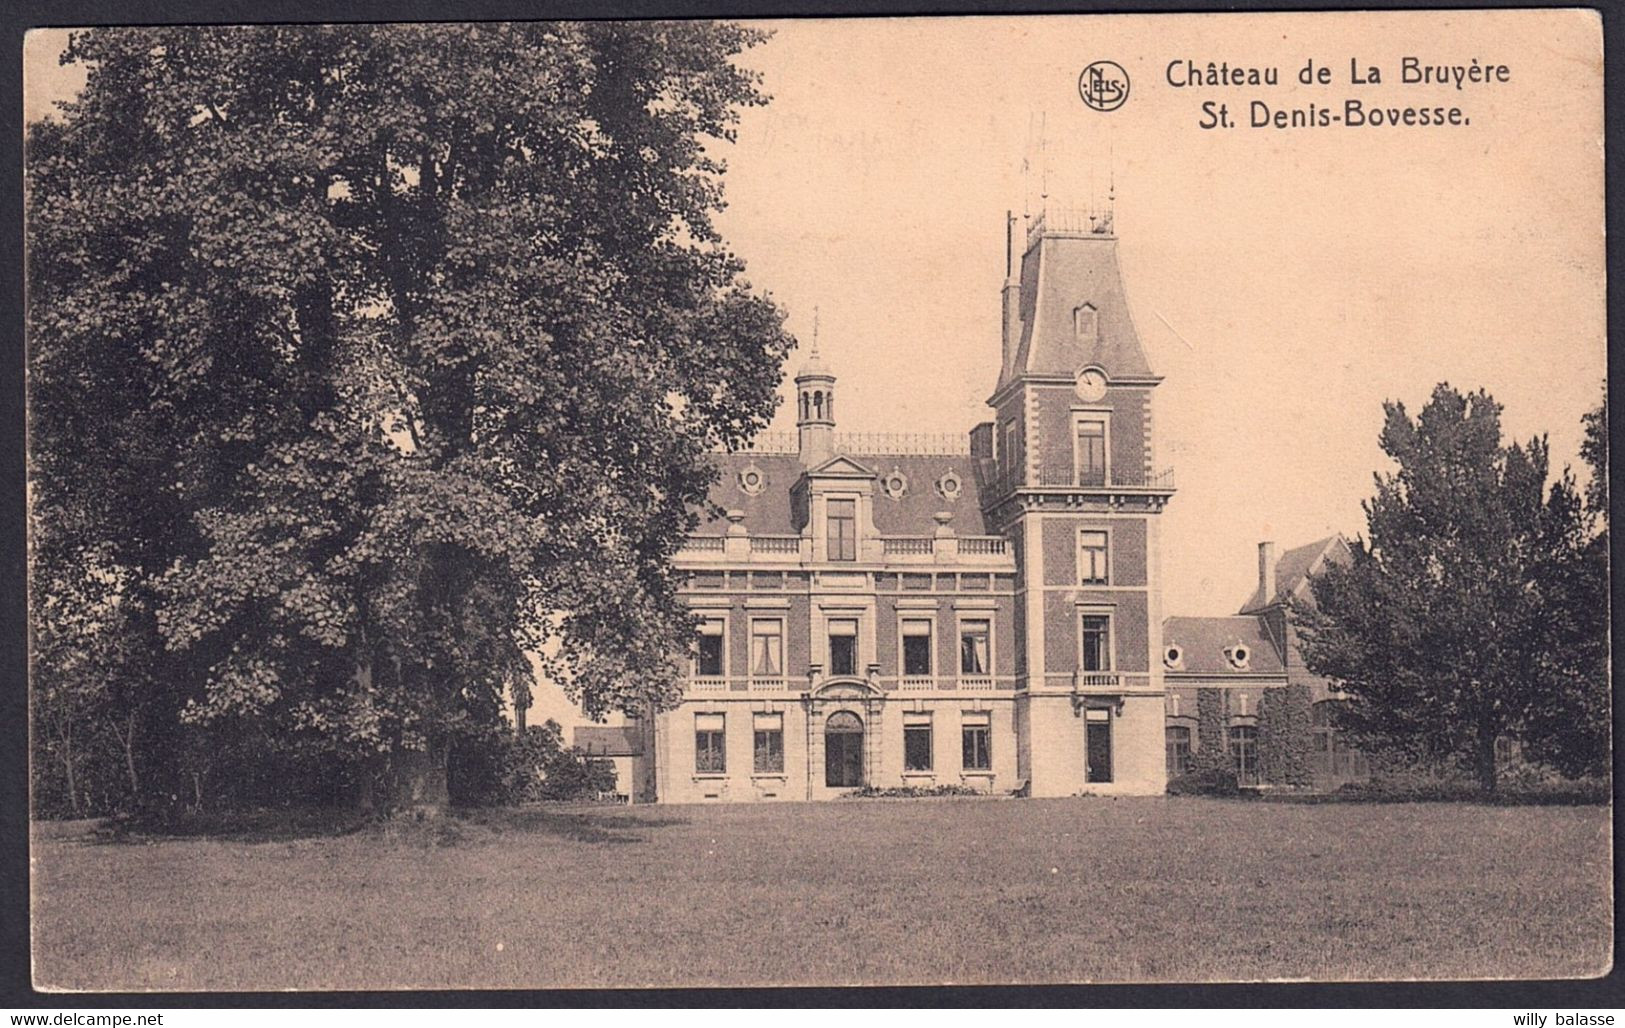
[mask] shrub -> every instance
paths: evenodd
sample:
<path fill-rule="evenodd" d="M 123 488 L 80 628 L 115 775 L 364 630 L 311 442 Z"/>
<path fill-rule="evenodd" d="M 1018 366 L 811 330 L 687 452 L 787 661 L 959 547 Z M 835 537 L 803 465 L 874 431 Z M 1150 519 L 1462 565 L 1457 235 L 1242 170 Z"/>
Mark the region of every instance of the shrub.
<path fill-rule="evenodd" d="M 967 786 L 955 784 L 943 784 L 934 786 L 914 786 L 892 787 L 865 786 L 844 794 L 844 798 L 921 798 L 963 796 L 981 796 L 985 794 Z"/>
<path fill-rule="evenodd" d="M 613 763 L 564 746 L 562 727 L 550 719 L 545 724 L 529 726 L 521 736 L 500 732 L 463 744 L 454 751 L 448 770 L 448 790 L 454 803 L 467 806 L 509 805 L 527 802 L 590 799 L 616 788 L 616 776 Z"/>
<path fill-rule="evenodd" d="M 1234 772 L 1228 768 L 1206 767 L 1196 769 L 1168 781 L 1167 794 L 1174 795 L 1235 796 L 1241 792 Z"/>

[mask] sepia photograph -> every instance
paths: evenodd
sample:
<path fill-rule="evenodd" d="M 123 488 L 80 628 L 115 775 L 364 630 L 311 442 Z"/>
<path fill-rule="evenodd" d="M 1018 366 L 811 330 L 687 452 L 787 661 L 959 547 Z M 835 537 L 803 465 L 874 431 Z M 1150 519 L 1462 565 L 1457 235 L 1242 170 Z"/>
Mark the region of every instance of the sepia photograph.
<path fill-rule="evenodd" d="M 956 986 L 1598 979 L 1614 968 L 1603 17 L 1591 9 L 1494 10 L 80 26 L 34 27 L 23 42 L 30 961 L 41 994 Z"/>

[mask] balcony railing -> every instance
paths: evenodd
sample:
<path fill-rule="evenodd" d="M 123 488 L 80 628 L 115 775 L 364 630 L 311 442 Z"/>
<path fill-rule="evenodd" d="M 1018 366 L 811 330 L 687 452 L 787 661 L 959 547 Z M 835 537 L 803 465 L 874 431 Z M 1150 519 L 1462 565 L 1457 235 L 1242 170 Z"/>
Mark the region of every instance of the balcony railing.
<path fill-rule="evenodd" d="M 968 564 L 974 566 L 1003 567 L 1008 565 L 1010 548 L 1005 537 L 993 535 L 958 536 L 950 532 L 938 535 L 882 536 L 877 540 L 863 540 L 857 557 L 863 561 L 880 560 L 905 564 Z M 679 556 L 687 561 L 706 564 L 741 562 L 781 567 L 811 560 L 814 551 L 812 539 L 796 535 L 748 535 L 742 533 L 728 536 L 697 535 L 688 537 L 681 546 Z"/>
<path fill-rule="evenodd" d="M 767 536 L 753 535 L 749 537 L 751 553 L 777 554 L 794 554 L 799 552 L 801 541 L 800 536 Z"/>
<path fill-rule="evenodd" d="M 726 677 L 718 676 L 694 676 L 689 679 L 688 687 L 690 691 L 726 691 L 728 687 L 728 681 Z"/>
<path fill-rule="evenodd" d="M 785 678 L 768 678 L 752 677 L 748 684 L 750 690 L 756 692 L 783 692 L 789 688 L 789 680 Z"/>
<path fill-rule="evenodd" d="M 1079 690 L 1092 689 L 1115 689 L 1121 686 L 1121 677 L 1118 673 L 1112 672 L 1078 670 L 1074 674 L 1074 688 Z"/>
<path fill-rule="evenodd" d="M 884 537 L 883 542 L 883 554 L 888 555 L 930 555 L 933 551 L 933 539 L 929 537 Z"/>
<path fill-rule="evenodd" d="M 1125 481 L 1126 475 L 1113 475 L 1109 477 L 1102 471 L 1090 469 L 1083 471 L 1062 466 L 1045 466 L 1038 469 L 1036 484 L 1043 487 L 1102 488 L 1119 487 L 1129 489 L 1149 488 L 1158 489 L 1174 489 L 1174 469 L 1167 468 L 1148 475 L 1136 472 L 1137 481 Z M 1017 480 L 1016 486 L 1022 484 Z"/>
<path fill-rule="evenodd" d="M 962 676 L 958 680 L 960 689 L 993 689 L 995 681 L 992 676 Z"/>
<path fill-rule="evenodd" d="M 922 691 L 934 689 L 936 684 L 935 676 L 903 676 L 900 682 L 900 689 L 907 691 Z"/>
<path fill-rule="evenodd" d="M 960 536 L 958 540 L 958 552 L 962 555 L 975 555 L 980 556 L 1005 554 L 1008 541 L 1002 536 Z"/>

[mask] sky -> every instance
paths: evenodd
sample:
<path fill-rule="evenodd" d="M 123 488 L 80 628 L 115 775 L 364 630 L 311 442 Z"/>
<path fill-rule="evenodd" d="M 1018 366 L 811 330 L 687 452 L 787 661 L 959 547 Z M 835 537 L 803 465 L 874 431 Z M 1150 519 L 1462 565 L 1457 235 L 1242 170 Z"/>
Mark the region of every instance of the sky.
<path fill-rule="evenodd" d="M 1602 401 L 1605 368 L 1601 24 L 1593 11 L 1523 11 L 898 18 L 760 22 L 773 36 L 739 60 L 761 73 L 770 104 L 743 112 L 736 143 L 715 148 L 729 163 L 721 232 L 747 263 L 749 280 L 781 303 L 805 354 L 817 310 L 820 350 L 838 377 L 840 431 L 962 433 L 984 419 L 998 370 L 1006 211 L 1078 205 L 1102 201 L 1115 184 L 1115 219 L 1130 307 L 1160 385 L 1156 391 L 1157 464 L 1174 467 L 1179 488 L 1163 516 L 1164 611 L 1184 615 L 1233 613 L 1253 588 L 1259 540 L 1286 549 L 1333 533 L 1360 534 L 1373 473 L 1390 467 L 1377 445 L 1384 400 L 1402 400 L 1414 416 L 1438 382 L 1488 391 L 1502 403 L 1508 436 L 1549 435 L 1555 468 L 1578 462 L 1582 414 Z M 1284 110 L 1314 104 L 1340 112 L 1349 97 L 1371 106 L 1461 107 L 1465 126 L 1251 128 L 1250 100 Z M 25 44 L 25 115 L 33 121 L 82 84 L 82 74 L 55 66 L 66 33 L 34 31 Z M 1278 69 L 1278 87 L 1172 87 L 1166 78 L 1170 61 Z M 1077 90 L 1083 66 L 1106 58 L 1127 70 L 1129 98 L 1111 113 L 1087 108 Z M 1507 67 L 1506 81 L 1414 86 L 1398 81 L 1405 56 L 1429 66 Z M 1200 129 L 1203 101 L 1228 104 L 1236 128 Z M 1333 71 L 1330 85 L 1301 86 L 1297 73 L 1309 58 Z M 1349 62 L 1379 68 L 1381 84 L 1352 84 Z M 788 400 L 771 428 L 794 429 Z"/>

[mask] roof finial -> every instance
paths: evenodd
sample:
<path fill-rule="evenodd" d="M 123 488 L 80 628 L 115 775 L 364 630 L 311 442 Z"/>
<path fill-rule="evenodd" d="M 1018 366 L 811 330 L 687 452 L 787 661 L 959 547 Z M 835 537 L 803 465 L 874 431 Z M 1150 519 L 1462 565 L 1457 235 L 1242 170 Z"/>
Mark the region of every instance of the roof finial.
<path fill-rule="evenodd" d="M 1049 165 L 1047 147 L 1047 111 L 1040 111 L 1040 135 L 1041 193 L 1040 215 L 1047 214 L 1048 178 Z"/>

